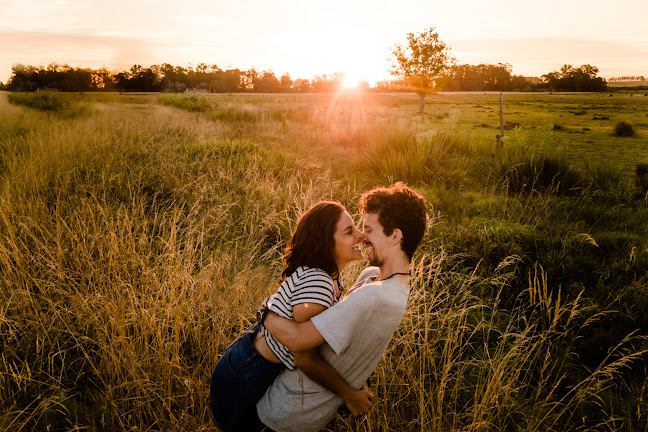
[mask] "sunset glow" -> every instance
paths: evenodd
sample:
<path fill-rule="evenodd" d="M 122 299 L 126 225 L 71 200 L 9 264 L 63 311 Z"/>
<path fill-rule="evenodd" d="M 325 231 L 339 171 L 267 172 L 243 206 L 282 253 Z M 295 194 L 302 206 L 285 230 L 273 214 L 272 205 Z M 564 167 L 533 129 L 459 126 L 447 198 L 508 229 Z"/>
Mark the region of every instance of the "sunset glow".
<path fill-rule="evenodd" d="M 0 30 L 0 81 L 5 82 L 10 77 L 12 64 L 46 65 L 52 62 L 74 66 L 126 70 L 135 64 L 148 65 L 166 63 L 185 66 L 203 62 L 223 68 L 271 70 L 278 76 L 288 72 L 293 79 L 323 74 L 346 73 L 345 86 L 354 86 L 361 78 L 371 84 L 390 77 L 390 50 L 395 44 L 404 43 L 406 35 L 434 25 L 443 40 L 449 44 L 458 63 L 510 63 L 514 74 L 538 76 L 560 68 L 564 64 L 592 64 L 598 66 L 601 76 L 648 75 L 648 42 L 644 20 L 648 13 L 648 2 L 621 0 L 611 8 L 601 0 L 593 0 L 586 4 L 550 0 L 541 6 L 527 6 L 508 0 L 485 3 L 475 0 L 442 4 L 417 0 L 406 0 L 398 5 L 382 0 L 372 3 L 370 10 L 363 2 L 332 0 L 326 8 L 295 0 L 236 2 L 214 4 L 203 0 L 187 0 L 180 9 L 148 0 L 137 3 L 118 1 L 107 9 L 95 1 L 65 0 L 8 0 L 3 3 L 3 18 Z"/>
<path fill-rule="evenodd" d="M 354 72 L 346 72 L 345 75 L 344 80 L 344 84 L 343 84 L 345 88 L 357 88 L 361 83 L 366 82 L 366 81 L 362 75 Z"/>

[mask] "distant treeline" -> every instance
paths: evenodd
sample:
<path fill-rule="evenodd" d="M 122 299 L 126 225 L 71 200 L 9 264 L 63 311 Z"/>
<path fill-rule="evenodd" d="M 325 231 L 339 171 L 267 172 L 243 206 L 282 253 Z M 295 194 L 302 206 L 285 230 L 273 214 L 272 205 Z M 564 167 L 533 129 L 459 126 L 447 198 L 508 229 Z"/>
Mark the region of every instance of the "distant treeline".
<path fill-rule="evenodd" d="M 214 93 L 254 92 L 261 93 L 302 92 L 332 92 L 340 88 L 343 83 L 344 74 L 318 75 L 309 80 L 303 79 L 293 80 L 288 73 L 277 78 L 272 71 L 243 70 L 237 69 L 222 70 L 216 65 L 199 64 L 195 67 L 174 66 L 170 64 L 155 65 L 148 67 L 134 65 L 127 71 L 114 73 L 105 68 L 94 70 L 87 68 L 78 68 L 53 63 L 47 66 L 26 66 L 19 64 L 12 66 L 12 75 L 5 87 L 8 91 L 22 91 L 55 90 L 67 92 L 99 91 L 148 92 L 184 92 L 190 89 Z"/>
<path fill-rule="evenodd" d="M 559 91 L 592 92 L 601 92 L 606 90 L 607 84 L 603 78 L 597 77 L 599 71 L 597 67 L 589 65 L 583 65 L 578 68 L 574 68 L 570 65 L 565 65 L 559 70 L 542 76 L 543 80 L 552 90 Z"/>
<path fill-rule="evenodd" d="M 244 92 L 267 93 L 296 92 L 334 92 L 342 87 L 345 74 L 317 75 L 310 79 L 293 79 L 287 73 L 277 78 L 272 71 L 229 69 L 224 71 L 215 65 L 199 64 L 195 67 L 174 66 L 167 63 L 145 67 L 136 64 L 127 71 L 115 73 L 105 68 L 94 70 L 53 63 L 47 66 L 26 66 L 18 63 L 12 67 L 12 74 L 6 86 L 0 83 L 0 90 L 23 91 L 56 90 L 66 92 L 103 91 L 138 92 L 182 92 L 193 90 L 214 93 L 235 93 Z M 511 74 L 512 68 L 509 64 L 453 65 L 436 80 L 436 91 L 579 91 L 598 92 L 606 90 L 607 84 L 603 78 L 597 77 L 598 68 L 587 64 L 577 68 L 567 65 L 556 71 L 544 75 L 540 78 L 529 78 Z M 380 81 L 370 91 L 416 91 L 401 80 Z M 369 84 L 363 83 L 362 87 L 369 90 Z"/>
<path fill-rule="evenodd" d="M 609 82 L 628 82 L 641 81 L 645 81 L 645 77 L 642 75 L 640 76 L 629 76 L 613 77 L 608 79 Z"/>
<path fill-rule="evenodd" d="M 597 67 L 585 64 L 576 69 L 570 65 L 564 65 L 560 70 L 548 73 L 539 78 L 516 75 L 511 74 L 512 68 L 510 64 L 500 64 L 460 65 L 454 65 L 447 69 L 445 73 L 436 80 L 436 88 L 440 91 L 543 91 L 596 92 L 606 91 L 607 83 L 603 78 L 597 77 L 599 71 Z M 385 86 L 394 91 L 408 84 L 404 81 L 379 82 L 377 86 Z"/>

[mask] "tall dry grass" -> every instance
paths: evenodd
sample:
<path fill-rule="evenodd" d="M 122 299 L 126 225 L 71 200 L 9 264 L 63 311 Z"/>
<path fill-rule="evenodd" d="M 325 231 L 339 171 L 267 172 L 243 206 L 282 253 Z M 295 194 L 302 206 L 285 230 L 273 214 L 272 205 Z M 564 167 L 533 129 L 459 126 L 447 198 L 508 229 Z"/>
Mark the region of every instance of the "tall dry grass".
<path fill-rule="evenodd" d="M 351 173 L 344 171 L 368 165 L 367 154 L 357 150 L 367 143 L 378 157 L 389 150 L 390 127 L 374 130 L 383 120 L 358 115 L 358 126 L 346 123 L 320 106 L 292 107 L 279 117 L 282 106 L 256 105 L 247 100 L 223 103 L 233 114 L 220 117 L 150 104 L 98 103 L 90 117 L 60 118 L 10 105 L 0 94 L 1 187 L 0 192 L 0 386 L 0 430 L 213 430 L 207 410 L 208 379 L 221 351 L 247 326 L 261 300 L 276 289 L 280 268 L 280 252 L 300 212 L 320 199 L 340 199 L 353 213 L 358 195 L 381 178 L 399 179 L 407 173 Z M 608 411 L 603 401 L 623 383 L 617 378 L 644 353 L 632 345 L 641 338 L 631 335 L 592 370 L 584 369 L 570 347 L 602 316 L 588 314 L 589 307 L 580 297 L 560 303 L 542 270 L 520 277 L 510 256 L 485 278 L 477 265 L 469 271 L 456 264 L 462 257 L 446 256 L 436 239 L 427 238 L 414 262 L 411 298 L 406 317 L 371 381 L 377 397 L 375 408 L 365 420 L 337 420 L 332 430 L 474 430 L 618 430 L 627 418 Z M 468 150 L 442 134 L 409 135 L 415 128 L 402 124 L 390 132 L 422 145 L 420 157 L 462 180 L 457 170 L 467 161 Z M 499 294 L 522 280 L 528 285 L 512 307 L 503 307 Z M 548 200 L 528 203 L 514 221 L 536 220 L 538 211 L 556 204 Z M 424 163 L 407 181 L 434 183 L 439 170 L 427 174 Z M 237 121 L 238 111 L 254 112 L 254 121 Z M 362 262 L 349 268 L 347 278 L 358 275 Z M 520 208 L 509 195 L 502 196 L 512 210 Z M 433 190 L 421 189 L 432 199 Z"/>
<path fill-rule="evenodd" d="M 227 126 L 168 109 L 152 108 L 145 113 L 114 105 L 101 107 L 96 117 L 71 121 L 48 118 L 46 125 L 41 114 L 8 107 L 2 110 L 2 124 L 23 124 L 27 131 L 2 141 L 7 151 L 0 211 L 0 265 L 2 277 L 0 336 L 5 347 L 0 363 L 2 411 L 0 426 L 8 430 L 91 428 L 103 429 L 202 429 L 210 427 L 206 410 L 207 380 L 219 354 L 234 336 L 247 326 L 255 305 L 274 288 L 278 276 L 279 251 L 299 213 L 314 201 L 329 196 L 335 184 L 324 171 L 302 174 L 295 160 L 265 150 L 252 141 L 230 138 Z"/>
<path fill-rule="evenodd" d="M 504 261 L 490 280 L 484 280 L 472 274 L 457 273 L 444 268 L 446 259 L 443 255 L 420 257 L 415 265 L 410 303 L 403 323 L 371 380 L 380 398 L 366 420 L 347 420 L 340 430 L 477 431 L 508 430 L 534 431 L 601 430 L 622 430 L 625 421 L 612 414 L 602 417 L 588 418 L 588 408 L 601 402 L 606 389 L 612 388 L 616 380 L 645 356 L 646 351 L 635 351 L 633 343 L 642 339 L 636 335 L 630 335 L 610 351 L 607 358 L 590 371 L 575 377 L 579 360 L 569 349 L 576 340 L 586 336 L 591 325 L 604 318 L 604 314 L 588 318 L 583 314 L 586 308 L 580 297 L 562 305 L 545 297 L 541 303 L 538 299 L 543 291 L 542 278 L 531 278 L 529 288 L 520 298 L 517 307 L 511 310 L 503 309 L 496 300 L 489 302 L 476 295 L 479 284 L 486 284 L 496 291 L 511 282 L 510 268 L 517 258 L 511 257 Z"/>

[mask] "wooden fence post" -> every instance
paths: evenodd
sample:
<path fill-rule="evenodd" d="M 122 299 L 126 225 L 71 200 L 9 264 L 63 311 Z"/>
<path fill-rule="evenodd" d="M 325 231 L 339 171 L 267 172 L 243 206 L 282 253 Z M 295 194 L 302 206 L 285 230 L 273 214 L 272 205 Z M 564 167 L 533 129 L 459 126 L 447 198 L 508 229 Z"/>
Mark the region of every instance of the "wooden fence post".
<path fill-rule="evenodd" d="M 504 127 L 503 114 L 503 94 L 504 93 L 500 92 L 500 134 L 496 136 L 496 137 L 498 148 L 503 146 Z"/>

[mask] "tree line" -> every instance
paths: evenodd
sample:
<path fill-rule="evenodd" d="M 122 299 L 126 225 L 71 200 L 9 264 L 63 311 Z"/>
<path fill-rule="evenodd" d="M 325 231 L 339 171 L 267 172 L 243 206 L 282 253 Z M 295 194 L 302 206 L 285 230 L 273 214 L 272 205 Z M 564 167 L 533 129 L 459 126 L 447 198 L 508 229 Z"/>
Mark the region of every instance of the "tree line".
<path fill-rule="evenodd" d="M 433 91 L 443 90 L 468 91 L 508 91 L 512 90 L 523 91 L 545 90 L 560 91 L 606 91 L 607 84 L 604 79 L 597 77 L 598 68 L 587 64 L 577 68 L 565 64 L 561 69 L 544 75 L 536 83 L 522 76 L 511 76 L 512 67 L 508 64 L 456 65 L 456 59 L 450 55 L 450 47 L 441 39 L 433 26 L 419 33 L 407 33 L 407 43 L 392 48 L 392 66 L 390 73 L 399 79 L 401 84 L 408 87 L 419 95 L 419 113 L 424 113 L 426 95 Z"/>
<path fill-rule="evenodd" d="M 602 92 L 607 90 L 607 83 L 603 78 L 597 77 L 598 71 L 598 67 L 587 64 L 574 69 L 571 65 L 565 65 L 559 70 L 543 75 L 543 80 L 552 90 L 559 91 L 586 92 Z"/>
<path fill-rule="evenodd" d="M 145 67 L 136 64 L 126 71 L 114 73 L 105 68 L 96 70 L 52 63 L 47 66 L 26 66 L 18 63 L 12 67 L 12 74 L 4 89 L 11 91 L 23 91 L 54 90 L 66 92 L 103 91 L 138 92 L 184 92 L 190 89 L 214 93 L 256 92 L 261 93 L 300 92 L 331 92 L 339 90 L 343 84 L 344 74 L 316 75 L 311 79 L 292 79 L 288 73 L 278 77 L 271 71 L 259 71 L 253 68 L 249 70 L 231 69 L 223 70 L 216 65 L 199 64 L 195 67 L 189 66 L 185 67 L 172 65 L 167 63 Z"/>
<path fill-rule="evenodd" d="M 644 76 L 640 75 L 641 76 L 628 76 L 612 77 L 607 80 L 610 82 L 625 82 L 640 81 L 644 81 L 646 80 Z"/>
<path fill-rule="evenodd" d="M 216 65 L 199 64 L 195 67 L 175 66 L 167 63 L 146 67 L 134 64 L 129 70 L 115 73 L 105 68 L 95 70 L 53 63 L 47 66 L 26 66 L 18 63 L 12 67 L 12 75 L 6 85 L 0 85 L 0 90 L 21 91 L 54 90 L 66 92 L 115 91 L 126 92 L 184 92 L 191 89 L 213 93 L 236 93 L 245 92 L 268 93 L 295 92 L 336 92 L 343 86 L 344 73 L 317 75 L 310 79 L 292 79 L 288 72 L 278 77 L 270 70 L 265 71 L 232 69 L 222 70 Z M 566 64 L 560 70 L 546 74 L 539 78 L 531 79 L 518 75 L 512 75 L 512 65 L 499 63 L 472 65 L 467 64 L 451 65 L 444 69 L 428 87 L 425 91 L 606 91 L 606 80 L 597 76 L 599 70 L 594 66 L 586 65 L 576 68 Z M 379 81 L 371 91 L 419 91 L 421 87 L 405 76 L 398 79 Z M 369 84 L 364 83 L 365 90 Z"/>

